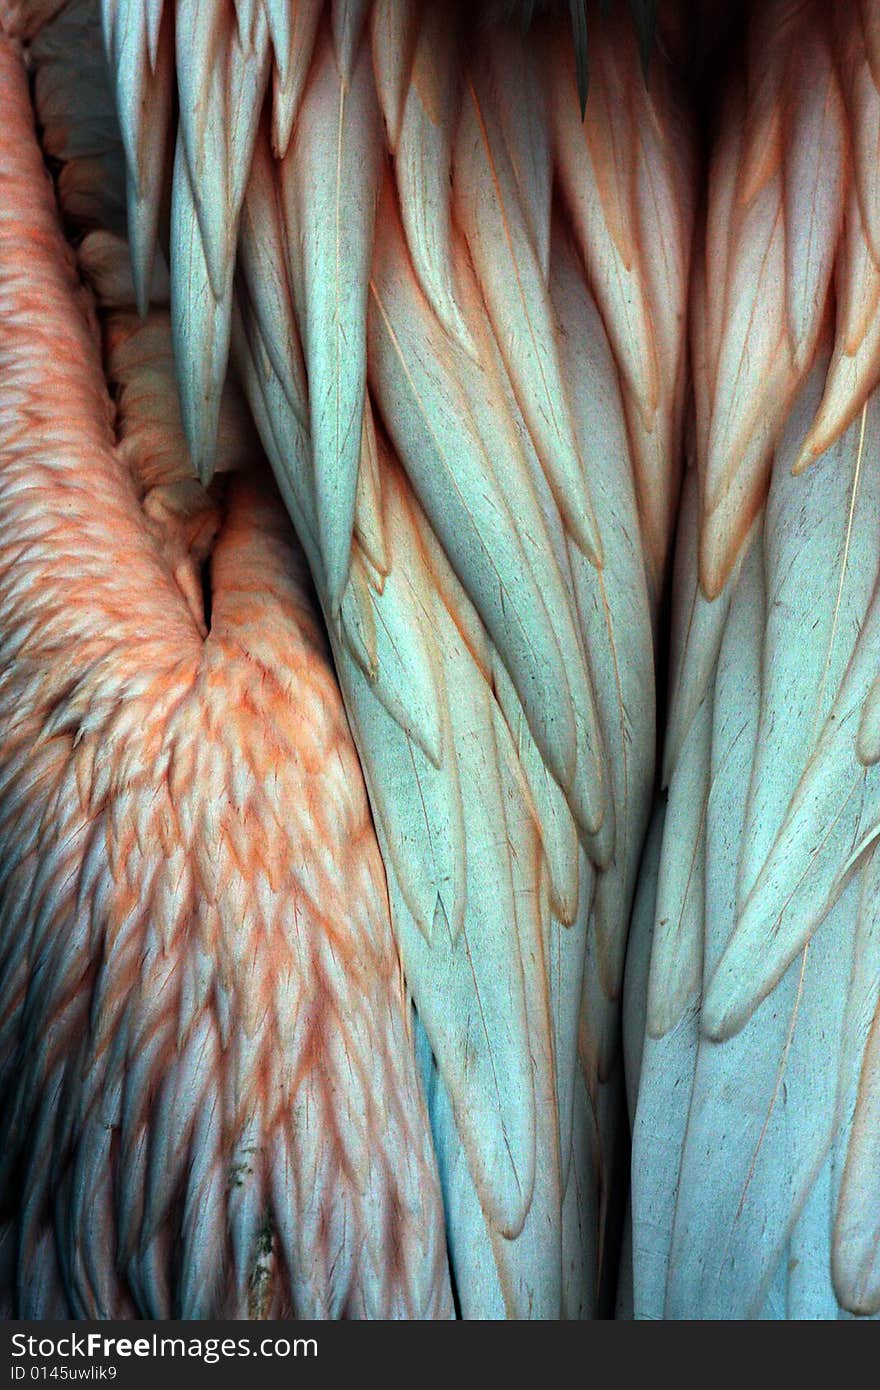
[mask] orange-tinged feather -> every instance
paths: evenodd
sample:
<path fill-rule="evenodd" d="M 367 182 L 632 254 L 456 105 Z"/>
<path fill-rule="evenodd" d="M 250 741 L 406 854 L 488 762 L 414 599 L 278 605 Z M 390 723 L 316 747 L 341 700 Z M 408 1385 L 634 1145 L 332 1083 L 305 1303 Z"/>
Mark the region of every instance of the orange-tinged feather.
<path fill-rule="evenodd" d="M 84 317 L 31 130 L 30 105 L 19 59 L 4 39 L 0 44 L 0 355 L 0 604 L 5 655 L 0 708 L 13 713 L 26 689 L 29 730 L 52 726 L 43 748 L 11 737 L 0 752 L 6 779 L 0 821 L 24 789 L 38 853 L 20 858 L 5 891 L 32 904 L 2 926 L 30 945 L 0 993 L 0 1025 L 14 1023 L 21 1039 L 0 1075 L 8 1110 L 7 1163 L 54 1130 L 54 1182 L 70 1192 L 67 1224 L 56 1232 L 57 1262 L 41 1260 L 42 1239 L 53 1219 L 47 1172 L 36 1166 L 19 1247 L 19 1308 L 63 1305 L 73 1315 L 272 1314 L 441 1315 L 450 1309 L 437 1178 L 403 1013 L 405 1007 L 382 870 L 358 763 L 289 525 L 251 448 L 248 468 L 206 494 L 190 483 L 166 370 L 168 322 L 108 319 L 105 351 L 121 387 L 117 449 L 92 321 Z M 211 612 L 199 625 L 175 578 L 186 556 L 210 563 Z M 316 1191 L 295 1172 L 316 1174 L 329 1222 L 349 1252 L 337 1262 L 321 1224 L 294 1251 L 284 1232 L 307 1227 Z M 305 997 L 310 1000 L 306 1046 L 293 1058 L 284 1049 Z M 223 434 L 233 470 L 243 463 L 234 398 Z M 226 1269 L 258 1274 L 266 1247 L 271 1253 L 263 1299 Z M 75 1122 L 61 1135 L 57 1094 L 68 1094 Z M 405 1254 L 382 1269 L 390 1228 Z M 316 1129 L 297 1121 L 308 1111 L 325 1117 Z"/>

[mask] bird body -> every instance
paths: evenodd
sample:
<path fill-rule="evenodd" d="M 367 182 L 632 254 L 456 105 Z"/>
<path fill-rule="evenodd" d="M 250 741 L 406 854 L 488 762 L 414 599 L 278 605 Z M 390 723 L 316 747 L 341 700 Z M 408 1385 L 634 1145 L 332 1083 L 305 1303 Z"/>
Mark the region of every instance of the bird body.
<path fill-rule="evenodd" d="M 103 376 L 95 313 L 63 241 L 33 132 L 30 102 L 19 58 L 5 40 L 0 55 L 4 116 L 0 170 L 3 383 L 0 416 L 3 673 L 3 932 L 4 1267 L 7 1307 L 22 1316 L 290 1315 L 442 1316 L 451 1312 L 438 1178 L 412 1051 L 407 998 L 390 930 L 385 882 L 359 767 L 297 546 L 270 480 L 230 402 L 222 496 L 192 480 L 176 412 L 168 311 L 155 310 L 143 326 L 127 308 L 110 311 L 103 344 L 121 403 L 114 415 Z M 210 558 L 211 615 L 206 623 L 198 568 Z M 10 1214 L 9 1193 L 25 1180 L 28 1203 Z"/>
<path fill-rule="evenodd" d="M 0 1173 L 0 1287 L 16 1315 L 585 1317 L 617 1307 L 640 1317 L 877 1316 L 878 932 L 877 928 L 880 273 L 876 166 L 880 79 L 875 1 L 773 0 L 734 16 L 703 3 L 667 0 L 650 48 L 642 6 L 445 6 L 402 0 L 6 0 L 0 6 L 0 1065 L 5 1160 Z M 626 1090 L 633 1140 L 627 1233 L 618 1252 L 617 1221 L 627 1186 Z"/>
<path fill-rule="evenodd" d="M 39 1052 L 27 1066 L 28 1108 L 7 1108 L 19 1155 L 66 1115 L 45 1180 L 30 1187 L 35 1235 L 23 1236 L 9 1179 L 12 1308 L 159 1314 L 445 1315 L 453 1289 L 463 1316 L 587 1316 L 610 1279 L 604 1238 L 621 1147 L 618 992 L 655 752 L 653 625 L 671 524 L 683 403 L 684 311 L 692 197 L 680 144 L 686 126 L 668 73 L 643 86 L 635 36 L 613 22 L 593 55 L 597 79 L 580 127 L 575 63 L 558 20 L 545 17 L 528 45 L 514 21 L 477 26 L 462 13 L 426 5 L 150 5 L 6 5 L 3 21 L 27 50 L 41 139 L 87 291 L 76 291 L 32 135 L 25 168 L 6 144 L 11 207 L 40 188 L 40 232 L 69 281 L 46 292 L 76 325 L 102 492 L 76 456 L 75 484 L 93 499 L 88 540 L 64 521 L 66 556 L 85 544 L 131 624 L 99 659 L 107 711 L 87 741 L 66 663 L 91 642 L 71 626 L 64 656 L 47 648 L 36 678 L 60 689 L 57 779 L 78 789 L 70 814 L 109 818 L 104 839 L 61 841 L 90 932 L 77 939 L 69 1036 L 83 1055 L 55 1072 Z M 6 996 L 13 1100 L 38 1021 L 21 993 L 30 956 Z M 19 249 L 6 327 L 33 363 L 28 285 L 41 274 Z M 136 986 L 102 942 L 116 933 L 115 874 L 127 874 L 128 949 L 139 968 L 166 972 Z M 259 461 L 263 445 L 312 576 L 348 720 L 330 676 L 296 542 Z M 667 256 L 649 269 L 638 251 L 650 200 L 664 206 Z M 3 98 L 22 128 L 30 122 L 19 60 L 6 41 Z M 72 906 L 55 892 L 44 950 L 60 952 Z M 56 600 L 109 636 L 86 585 Z M 626 82 L 633 110 L 619 129 L 602 83 Z M 23 665 L 9 651 L 11 699 L 25 705 Z M 104 1214 L 79 1256 L 87 1201 Z M 38 624 L 43 600 L 39 560 L 29 593 Z M 38 699 L 28 713 L 35 731 L 55 726 Z M 171 391 L 167 294 L 180 413 Z M 120 267 L 121 237 L 130 243 L 132 283 Z M 41 995 L 46 1026 L 63 997 Z M 112 402 L 96 359 L 97 324 Z M 101 47 L 116 89 L 116 128 Z M 509 98 L 522 73 L 524 106 Z"/>

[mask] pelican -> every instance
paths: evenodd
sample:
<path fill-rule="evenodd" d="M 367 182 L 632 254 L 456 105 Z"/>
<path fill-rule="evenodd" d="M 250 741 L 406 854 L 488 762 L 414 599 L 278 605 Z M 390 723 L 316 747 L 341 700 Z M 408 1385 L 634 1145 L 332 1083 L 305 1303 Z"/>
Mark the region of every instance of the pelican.
<path fill-rule="evenodd" d="M 31 1317 L 565 1318 L 636 1317 L 839 1317 L 880 1312 L 875 902 L 877 665 L 880 236 L 874 172 L 880 123 L 880 11 L 874 1 L 756 0 L 738 20 L 707 4 L 630 5 L 432 4 L 424 0 L 0 0 L 0 1297 L 8 1315 Z"/>
<path fill-rule="evenodd" d="M 577 1317 L 593 1315 L 614 1294 L 615 1210 L 627 1181 L 619 1007 L 629 913 L 655 772 L 654 640 L 677 495 L 686 384 L 686 309 L 694 186 L 693 135 L 671 65 L 660 53 L 644 75 L 638 30 L 623 13 L 593 25 L 586 116 L 583 35 L 555 13 L 524 18 L 416 3 L 69 3 L 3 5 L 0 150 L 0 624 L 2 629 L 3 1035 L 3 1278 L 7 1310 L 20 1316 Z M 643 252 L 654 227 L 663 227 L 663 255 Z"/>

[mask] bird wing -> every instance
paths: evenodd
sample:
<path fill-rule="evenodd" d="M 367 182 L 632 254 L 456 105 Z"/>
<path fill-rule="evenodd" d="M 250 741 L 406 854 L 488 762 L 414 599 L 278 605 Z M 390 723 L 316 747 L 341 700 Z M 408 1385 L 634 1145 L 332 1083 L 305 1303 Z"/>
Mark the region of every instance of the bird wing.
<path fill-rule="evenodd" d="M 861 78 L 871 69 L 857 6 L 833 28 L 823 7 L 776 4 L 756 12 L 746 73 L 733 78 L 712 163 L 704 242 L 696 257 L 693 312 L 697 461 L 685 484 L 675 577 L 670 716 L 666 753 L 667 806 L 658 875 L 642 1073 L 635 1126 L 633 1208 L 636 1312 L 651 1316 L 833 1316 L 880 1311 L 873 1235 L 875 1178 L 866 1153 L 876 1134 L 876 1012 L 878 1004 L 874 918 L 880 787 L 871 749 L 872 692 L 878 660 L 878 482 L 873 462 L 880 444 L 876 373 L 859 353 L 872 334 L 871 255 L 851 249 L 867 224 L 853 145 L 860 114 L 844 104 L 835 53 L 856 54 Z M 843 354 L 852 373 L 819 449 L 814 446 Z"/>
<path fill-rule="evenodd" d="M 410 1017 L 364 785 L 297 543 L 255 443 L 243 399 L 228 388 L 220 402 L 219 485 L 209 494 L 192 475 L 177 405 L 168 308 L 137 318 L 126 244 L 113 230 L 105 161 L 121 157 L 102 122 L 87 124 L 101 104 L 100 87 L 79 80 L 97 36 L 94 5 L 72 4 L 35 37 L 29 51 L 40 124 L 57 160 L 62 211 L 82 238 L 77 261 L 61 233 L 54 196 L 35 136 L 26 73 L 11 41 L 0 34 L 0 600 L 2 639 L 0 791 L 0 1057 L 3 1296 L 10 1314 L 27 1317 L 446 1316 L 452 1312 L 439 1179 L 413 1053 Z M 168 294 L 157 264 L 149 295 Z"/>
<path fill-rule="evenodd" d="M 514 24 L 471 29 L 454 8 L 416 4 L 230 4 L 175 7 L 175 60 L 181 111 L 173 173 L 172 301 L 187 438 L 204 477 L 209 475 L 220 349 L 228 332 L 250 406 L 315 578 L 384 856 L 395 930 L 418 1017 L 454 1269 L 463 1312 L 551 1313 L 591 1307 L 610 1169 L 617 1010 L 630 900 L 652 778 L 654 734 L 652 623 L 675 493 L 684 375 L 683 315 L 690 236 L 689 138 L 660 60 L 644 86 L 635 36 L 628 24 L 596 21 L 586 122 L 581 125 L 574 57 L 551 22 L 524 38 Z M 139 71 L 149 62 L 156 7 L 117 1 L 103 6 L 112 52 L 120 34 L 140 34 Z M 223 110 L 239 67 L 254 108 L 224 134 Z M 127 63 L 113 67 L 125 129 L 140 89 Z M 616 81 L 628 92 L 623 124 L 607 94 Z M 208 138 L 225 166 L 202 178 Z"/>

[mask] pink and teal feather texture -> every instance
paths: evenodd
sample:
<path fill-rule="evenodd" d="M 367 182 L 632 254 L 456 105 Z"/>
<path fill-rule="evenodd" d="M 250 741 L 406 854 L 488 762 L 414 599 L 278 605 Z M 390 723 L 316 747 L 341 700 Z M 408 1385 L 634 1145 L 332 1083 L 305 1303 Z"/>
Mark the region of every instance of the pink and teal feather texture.
<path fill-rule="evenodd" d="M 871 1 L 836 8 L 778 0 L 753 10 L 745 60 L 731 67 L 709 164 L 705 226 L 697 236 L 690 317 L 696 418 L 694 464 L 684 483 L 673 593 L 670 708 L 665 739 L 665 829 L 646 869 L 633 939 L 628 1054 L 634 1096 L 633 1234 L 637 1316 L 832 1318 L 880 1313 L 878 1253 L 878 1010 L 877 843 L 880 821 L 876 734 L 880 552 L 878 299 L 876 145 L 880 106 L 880 11 Z M 638 1085 L 638 1051 L 646 1014 L 647 1030 Z"/>
<path fill-rule="evenodd" d="M 0 702 L 0 1081 L 4 1104 L 2 1278 L 10 1311 L 155 1315 L 581 1317 L 606 1309 L 614 1277 L 613 1204 L 627 1182 L 623 1079 L 633 1124 L 631 1207 L 619 1307 L 643 1317 L 845 1317 L 880 1313 L 877 897 L 880 508 L 878 485 L 880 10 L 874 1 L 771 0 L 718 45 L 703 159 L 695 132 L 699 83 L 680 88 L 673 70 L 696 12 L 724 32 L 723 6 L 666 4 L 646 71 L 651 5 L 589 8 L 586 111 L 581 5 L 444 6 L 408 0 L 76 0 L 29 3 L 0 4 Z M 656 730 L 655 663 L 671 677 L 663 728 Z"/>
<path fill-rule="evenodd" d="M 220 464 L 234 475 L 211 495 L 192 479 L 174 407 L 167 312 L 157 309 L 142 326 L 128 307 L 105 306 L 103 350 L 118 405 L 107 394 L 92 298 L 78 282 L 34 138 L 28 92 L 19 58 L 4 39 L 0 56 L 5 131 L 0 152 L 0 310 L 3 370 L 0 428 L 0 610 L 3 630 L 2 889 L 3 1264 L 7 1298 L 20 1316 L 290 1316 L 442 1316 L 451 1312 L 438 1178 L 413 1059 L 407 998 L 389 928 L 386 888 L 359 769 L 296 543 L 236 401 L 229 401 Z M 124 287 L 123 248 L 96 232 L 81 245 L 80 262 Z M 210 553 L 213 611 L 207 632 L 197 568 Z M 10 1196 L 22 1182 L 26 1198 L 9 1214 Z"/>
<path fill-rule="evenodd" d="M 587 1316 L 598 1307 L 609 1197 L 621 1171 L 619 1004 L 629 913 L 654 776 L 654 625 L 674 513 L 685 388 L 685 316 L 694 183 L 689 128 L 670 73 L 658 57 L 645 84 L 634 30 L 612 19 L 591 35 L 589 104 L 582 124 L 568 21 L 542 15 L 525 41 L 518 21 L 473 27 L 451 8 L 411 3 L 90 4 L 4 6 L 33 74 L 38 126 L 86 289 L 77 289 L 33 136 L 20 60 L 7 40 L 1 97 L 20 133 L 2 143 L 13 218 L 2 327 L 48 428 L 33 435 L 29 403 L 0 379 L 8 526 L 20 546 L 1 570 L 32 628 L 68 634 L 7 662 L 10 705 L 35 733 L 4 743 L 3 775 L 27 787 L 37 845 L 8 894 L 5 990 L 14 1163 L 47 1165 L 6 1228 L 12 1306 L 30 1311 L 442 1316 L 457 1302 L 463 1316 Z M 42 526 L 54 515 L 64 544 L 57 561 L 20 538 L 28 499 Z M 299 545 L 315 583 L 349 724 L 315 623 Z M 50 390 L 37 362 L 84 373 L 88 402 L 62 383 Z M 66 477 L 86 516 L 46 503 Z M 100 69 L 102 37 L 116 86 L 117 134 Z M 3 804 L 13 838 L 29 824 L 13 789 Z M 115 598 L 120 634 L 102 608 L 103 582 Z M 658 217 L 664 254 L 644 253 Z M 46 253 L 22 254 L 28 230 Z M 265 449 L 284 504 L 265 477 Z"/>

